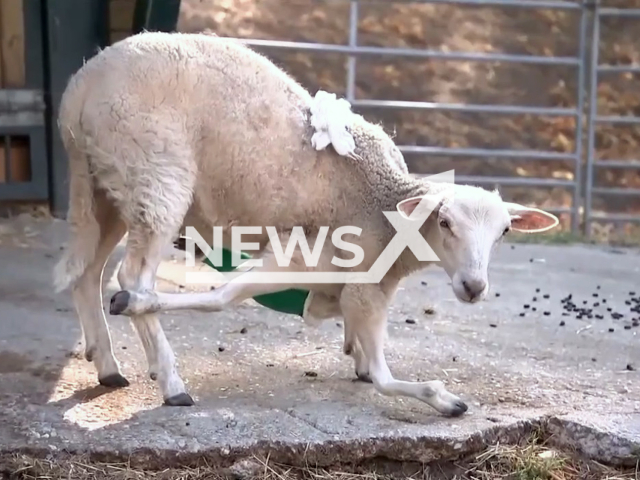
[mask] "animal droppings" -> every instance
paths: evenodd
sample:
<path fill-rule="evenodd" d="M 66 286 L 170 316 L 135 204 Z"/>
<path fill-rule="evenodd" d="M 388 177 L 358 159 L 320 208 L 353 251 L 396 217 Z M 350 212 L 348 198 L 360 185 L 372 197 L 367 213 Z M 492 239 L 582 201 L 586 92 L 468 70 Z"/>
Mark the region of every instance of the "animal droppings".
<path fill-rule="evenodd" d="M 565 321 L 562 321 L 558 324 L 561 326 L 565 326 Z"/>
<path fill-rule="evenodd" d="M 540 288 L 536 288 L 536 293 L 539 293 L 540 292 Z"/>
<path fill-rule="evenodd" d="M 427 286 L 427 282 L 425 281 L 421 281 L 421 283 L 423 286 Z"/>
<path fill-rule="evenodd" d="M 599 285 L 595 288 L 598 290 L 602 289 L 601 288 L 601 286 Z"/>
<path fill-rule="evenodd" d="M 247 328 L 245 327 L 243 327 L 240 331 L 241 334 L 246 334 L 247 332 Z"/>
<path fill-rule="evenodd" d="M 530 308 L 530 305 L 529 304 L 525 304 L 524 306 L 523 304 L 523 308 L 528 309 Z"/>
<path fill-rule="evenodd" d="M 488 325 L 491 325 L 489 326 L 493 328 L 497 328 L 497 324 L 492 323 Z"/>
<path fill-rule="evenodd" d="M 630 371 L 634 371 L 635 369 L 635 367 L 633 365 L 629 364 L 627 364 L 626 367 L 627 370 Z"/>
<path fill-rule="evenodd" d="M 551 297 L 550 296 L 549 294 L 545 294 L 544 296 L 543 294 L 543 298 L 547 299 Z"/>
<path fill-rule="evenodd" d="M 537 297 L 533 297 L 532 301 L 536 302 L 537 301 Z"/>
<path fill-rule="evenodd" d="M 416 324 L 416 320 L 411 318 L 408 318 L 404 321 L 408 324 Z"/>
<path fill-rule="evenodd" d="M 546 316 L 549 316 L 550 314 L 550 312 L 548 311 L 546 311 L 542 313 Z"/>
<path fill-rule="evenodd" d="M 496 297 L 500 297 L 500 293 L 498 292 L 496 292 L 495 295 Z"/>
<path fill-rule="evenodd" d="M 568 312 L 564 312 L 563 311 L 562 316 L 569 316 L 569 313 Z"/>
<path fill-rule="evenodd" d="M 225 347 L 223 346 L 219 346 L 218 349 L 219 352 L 223 352 L 225 351 Z"/>
<path fill-rule="evenodd" d="M 525 315 L 525 313 L 523 312 L 519 314 L 520 317 L 524 317 Z"/>
<path fill-rule="evenodd" d="M 634 291 L 633 291 L 629 292 L 630 297 L 631 296 L 633 296 L 637 293 Z"/>
<path fill-rule="evenodd" d="M 597 297 L 600 295 L 597 293 L 593 293 L 592 295 L 593 297 Z"/>
<path fill-rule="evenodd" d="M 532 311 L 536 311 L 537 309 L 538 308 L 534 307 L 533 306 Z"/>
<path fill-rule="evenodd" d="M 624 329 L 627 330 L 631 329 L 631 325 L 624 325 Z"/>
<path fill-rule="evenodd" d="M 614 328 L 609 328 L 608 331 L 610 332 L 614 332 Z"/>
<path fill-rule="evenodd" d="M 304 371 L 304 376 L 309 377 L 316 377 L 319 375 L 316 372 L 312 371 L 306 371 L 305 373 Z"/>

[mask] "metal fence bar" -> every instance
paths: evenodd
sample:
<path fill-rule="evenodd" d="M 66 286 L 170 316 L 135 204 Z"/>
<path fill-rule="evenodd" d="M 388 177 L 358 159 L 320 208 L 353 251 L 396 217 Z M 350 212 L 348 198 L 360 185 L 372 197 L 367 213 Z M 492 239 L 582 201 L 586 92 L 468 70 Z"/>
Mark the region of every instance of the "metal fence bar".
<path fill-rule="evenodd" d="M 597 114 L 598 69 L 599 57 L 600 31 L 600 16 L 596 3 L 596 10 L 593 16 L 593 21 L 591 45 L 591 56 L 589 94 L 588 137 L 587 155 L 586 164 L 585 194 L 584 207 L 583 232 L 588 240 L 591 236 L 592 203 L 593 195 L 594 160 L 595 138 L 595 118 Z"/>
<path fill-rule="evenodd" d="M 594 167 L 602 168 L 625 169 L 640 169 L 640 160 L 600 160 L 592 162 Z"/>
<path fill-rule="evenodd" d="M 494 185 L 517 186 L 533 186 L 558 187 L 568 187 L 570 188 L 575 186 L 575 182 L 568 180 L 564 180 L 548 178 L 524 177 L 508 177 L 486 176 L 476 176 L 456 175 L 455 178 L 456 182 L 479 184 L 485 185 L 487 184 Z M 432 176 L 430 174 L 414 174 L 415 177 L 419 178 Z"/>
<path fill-rule="evenodd" d="M 597 220 L 605 220 L 614 223 L 625 223 L 629 222 L 634 223 L 640 223 L 640 215 L 636 214 L 610 213 L 604 215 L 596 214 L 593 215 L 592 219 Z"/>
<path fill-rule="evenodd" d="M 430 58 L 446 60 L 477 61 L 534 64 L 561 66 L 578 66 L 579 62 L 578 57 L 552 57 L 528 55 L 504 54 L 486 54 L 467 52 L 443 52 L 431 50 L 422 50 L 410 48 L 396 48 L 361 46 L 352 47 L 348 45 L 285 41 L 253 39 L 235 37 L 231 37 L 235 40 L 250 46 L 258 47 L 307 51 L 326 53 L 338 53 L 357 56 L 371 55 L 376 56 Z"/>
<path fill-rule="evenodd" d="M 417 154 L 442 155 L 447 155 L 457 157 L 465 157 L 470 156 L 485 157 L 508 158 L 529 159 L 554 161 L 563 160 L 575 160 L 575 154 L 555 152 L 531 150 L 486 149 L 480 148 L 463 148 L 437 147 L 410 145 L 399 145 L 398 147 L 402 153 Z"/>
<path fill-rule="evenodd" d="M 608 187 L 596 187 L 592 187 L 592 192 L 598 194 L 614 196 L 640 196 L 640 188 L 630 188 Z"/>
<path fill-rule="evenodd" d="M 599 73 L 609 74 L 620 73 L 640 73 L 640 66 L 636 65 L 601 65 L 597 67 Z"/>
<path fill-rule="evenodd" d="M 464 113 L 490 113 L 511 114 L 534 115 L 557 116 L 578 116 L 579 109 L 546 107 L 535 107 L 511 105 L 484 105 L 462 104 L 427 102 L 404 101 L 382 100 L 354 100 L 351 105 L 359 107 L 409 109 L 452 111 Z"/>
<path fill-rule="evenodd" d="M 640 18 L 640 9 L 632 9 L 610 8 L 599 8 L 598 11 L 599 16 L 612 16 L 624 18 Z"/>
<path fill-rule="evenodd" d="M 632 116 L 596 116 L 594 121 L 598 123 L 603 123 L 620 124 L 633 125 L 640 124 L 640 117 Z"/>
<path fill-rule="evenodd" d="M 543 9 L 572 10 L 577 10 L 581 8 L 580 3 L 558 0 L 391 0 L 395 3 L 451 4 L 454 5 L 482 7 L 511 7 L 520 8 Z M 370 3 L 390 3 L 389 0 L 366 0 Z"/>
<path fill-rule="evenodd" d="M 574 171 L 574 178 L 575 186 L 573 196 L 571 218 L 571 232 L 578 232 L 580 221 L 580 211 L 582 191 L 582 165 L 583 143 L 583 115 L 584 103 L 585 63 L 588 11 L 583 8 L 580 17 L 580 24 L 578 54 L 579 61 L 576 102 L 578 114 L 576 120 L 575 160 Z"/>
<path fill-rule="evenodd" d="M 359 18 L 359 13 L 358 11 L 359 7 L 358 0 L 351 0 L 350 5 L 349 36 L 349 45 L 352 49 L 357 47 L 357 38 Z M 348 57 L 346 88 L 346 97 L 349 102 L 353 102 L 355 99 L 356 65 L 356 58 L 353 54 Z"/>

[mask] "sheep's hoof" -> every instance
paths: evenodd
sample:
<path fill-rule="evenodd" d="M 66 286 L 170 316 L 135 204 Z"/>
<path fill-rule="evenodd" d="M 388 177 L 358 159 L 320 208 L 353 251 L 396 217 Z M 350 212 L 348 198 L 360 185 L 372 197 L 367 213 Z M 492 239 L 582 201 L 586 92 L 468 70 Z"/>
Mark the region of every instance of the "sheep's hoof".
<path fill-rule="evenodd" d="M 468 410 L 468 406 L 461 400 L 459 400 L 455 402 L 453 407 L 449 410 L 448 415 L 452 417 L 458 417 L 462 415 Z"/>
<path fill-rule="evenodd" d="M 353 380 L 355 381 L 359 381 L 367 383 L 373 383 L 368 373 L 359 373 L 356 369 L 356 379 Z"/>
<path fill-rule="evenodd" d="M 128 380 L 125 377 L 118 373 L 114 373 L 103 378 L 99 378 L 99 383 L 103 386 L 110 388 L 121 388 L 128 387 L 130 384 Z"/>
<path fill-rule="evenodd" d="M 109 311 L 111 315 L 120 315 L 128 309 L 129 303 L 131 299 L 131 294 L 127 291 L 121 290 L 123 291 L 116 292 L 111 298 Z"/>
<path fill-rule="evenodd" d="M 165 399 L 164 400 L 164 404 L 168 406 L 194 406 L 195 402 L 189 394 L 185 393 L 181 393 Z"/>

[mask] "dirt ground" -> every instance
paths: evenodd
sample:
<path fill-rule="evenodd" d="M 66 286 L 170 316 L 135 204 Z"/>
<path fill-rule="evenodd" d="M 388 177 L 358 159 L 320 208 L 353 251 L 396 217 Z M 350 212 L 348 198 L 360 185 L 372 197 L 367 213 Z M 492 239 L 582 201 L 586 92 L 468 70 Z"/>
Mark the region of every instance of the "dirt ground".
<path fill-rule="evenodd" d="M 571 56 L 578 55 L 579 16 L 575 13 L 543 9 L 485 8 L 405 2 L 372 2 L 361 2 L 358 41 L 360 45 L 420 48 L 445 51 Z M 368 56 L 357 61 L 356 98 L 482 104 L 518 105 L 575 108 L 577 97 L 577 68 L 488 62 L 446 61 L 434 59 L 415 59 Z M 575 149 L 575 120 L 570 117 L 552 117 L 487 114 L 466 114 L 436 111 L 359 109 L 368 118 L 382 122 L 387 130 L 395 133 L 398 144 L 456 147 L 533 149 L 570 153 Z M 183 0 L 178 27 L 179 31 L 202 31 L 208 29 L 220 35 L 246 38 L 344 44 L 348 42 L 349 2 L 331 0 Z M 413 172 L 432 173 L 455 168 L 456 174 L 574 179 L 572 162 L 503 159 L 495 158 L 460 158 L 408 155 L 407 160 Z M 310 90 L 325 89 L 345 95 L 346 59 L 338 54 L 314 54 L 258 49 L 284 68 Z M 604 77 L 598 87 L 598 110 L 601 115 L 640 115 L 640 77 L 636 74 L 621 74 Z M 601 63 L 627 64 L 640 62 L 640 49 L 636 41 L 638 21 L 606 19 L 602 25 Z M 602 124 L 596 128 L 597 158 L 627 160 L 638 159 L 640 128 Z M 571 205 L 571 191 L 563 188 L 502 187 L 502 191 L 515 201 L 528 202 L 544 207 Z M 595 176 L 598 186 L 640 187 L 640 170 L 598 169 Z M 596 196 L 593 211 L 640 212 L 640 199 L 635 197 Z M 596 223 L 595 234 L 605 240 L 617 234 L 609 225 Z M 607 0 L 600 4 L 627 8 L 640 6 L 637 0 Z M 630 224 L 617 233 L 639 235 Z M 563 215 L 563 225 L 568 226 L 569 217 Z"/>
<path fill-rule="evenodd" d="M 443 271 L 426 271 L 406 281 L 390 313 L 387 358 L 394 375 L 407 380 L 441 379 L 471 406 L 466 417 L 448 420 L 415 400 L 380 396 L 369 384 L 354 382 L 353 363 L 342 354 L 342 325 L 330 320 L 317 329 L 305 327 L 299 318 L 249 304 L 221 313 L 176 312 L 161 316 L 165 331 L 177 355 L 179 369 L 198 405 L 191 408 L 162 408 L 159 393 L 147 374 L 146 361 L 138 339 L 126 318 L 108 316 L 115 352 L 132 386 L 115 392 L 97 387 L 93 365 L 82 359 L 81 334 L 69 294 L 53 295 L 49 275 L 66 236 L 65 222 L 24 217 L 0 223 L 0 437 L 3 449 L 28 447 L 81 452 L 179 451 L 185 453 L 217 448 L 219 455 L 277 444 L 278 448 L 311 445 L 317 460 L 333 445 L 330 455 L 404 455 L 409 441 L 412 453 L 426 461 L 434 456 L 433 449 L 455 449 L 472 442 L 495 441 L 500 431 L 519 432 L 524 422 L 546 415 L 614 423 L 606 429 L 625 433 L 640 445 L 640 352 L 637 347 L 639 327 L 632 326 L 637 315 L 627 305 L 640 273 L 639 251 L 577 246 L 504 245 L 491 269 L 492 292 L 487 302 L 472 306 L 460 304 L 454 297 Z M 622 317 L 616 319 L 602 307 L 603 319 L 562 316 L 561 299 L 572 293 L 575 303 L 595 303 L 594 292 Z M 183 290 L 185 270 L 175 252 L 169 252 L 160 269 L 160 290 Z M 120 248 L 105 273 L 105 301 L 117 290 L 114 272 L 122 252 Z M 538 307 L 523 316 L 525 302 Z"/>

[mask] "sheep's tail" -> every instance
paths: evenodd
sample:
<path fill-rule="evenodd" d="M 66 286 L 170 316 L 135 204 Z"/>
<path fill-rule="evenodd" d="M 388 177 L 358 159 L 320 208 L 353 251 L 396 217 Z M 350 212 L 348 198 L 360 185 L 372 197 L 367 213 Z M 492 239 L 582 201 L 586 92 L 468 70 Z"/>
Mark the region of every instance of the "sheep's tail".
<path fill-rule="evenodd" d="M 74 131 L 81 131 L 80 123 L 81 108 L 71 108 L 66 105 L 71 100 L 66 98 L 72 89 L 67 89 L 61 103 L 61 109 L 58 125 L 64 147 L 68 156 L 69 166 L 69 205 L 66 219 L 70 228 L 70 235 L 66 249 L 61 258 L 54 269 L 54 290 L 59 293 L 77 282 L 94 259 L 100 240 L 100 226 L 95 212 L 94 183 L 90 170 L 90 158 L 79 141 L 74 137 Z M 77 103 L 72 107 L 80 107 Z M 76 99 L 78 98 L 76 89 Z"/>

